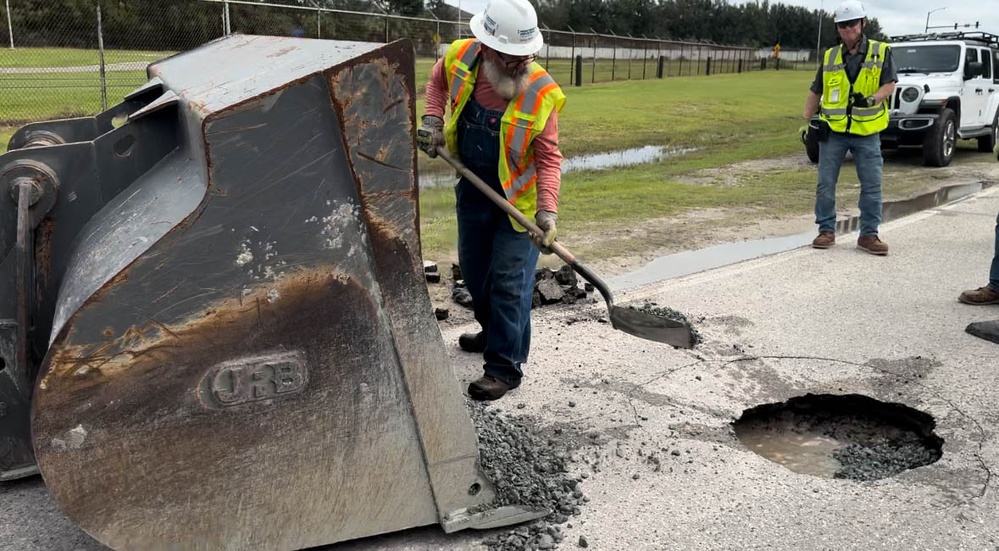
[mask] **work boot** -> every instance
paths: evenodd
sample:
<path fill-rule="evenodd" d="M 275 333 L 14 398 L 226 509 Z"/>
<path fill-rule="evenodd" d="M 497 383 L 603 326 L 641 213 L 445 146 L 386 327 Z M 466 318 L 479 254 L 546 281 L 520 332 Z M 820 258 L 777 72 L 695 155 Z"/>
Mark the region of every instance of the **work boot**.
<path fill-rule="evenodd" d="M 468 393 L 471 398 L 478 401 L 487 401 L 499 399 L 511 390 L 511 386 L 502 381 L 489 376 L 484 376 L 468 384 Z"/>
<path fill-rule="evenodd" d="M 458 342 L 461 349 L 468 352 L 476 353 L 480 353 L 484 352 L 486 343 L 486 337 L 483 331 L 476 333 L 467 333 L 460 335 Z"/>
<path fill-rule="evenodd" d="M 957 300 L 963 303 L 973 305 L 986 305 L 999 304 L 999 292 L 987 285 L 973 290 L 967 290 L 961 293 Z"/>
<path fill-rule="evenodd" d="M 835 235 L 833 232 L 823 231 L 813 240 L 812 247 L 818 249 L 827 249 L 835 245 Z"/>
<path fill-rule="evenodd" d="M 880 240 L 876 234 L 860 236 L 857 242 L 857 247 L 871 254 L 881 256 L 887 255 L 889 249 L 888 244 Z"/>

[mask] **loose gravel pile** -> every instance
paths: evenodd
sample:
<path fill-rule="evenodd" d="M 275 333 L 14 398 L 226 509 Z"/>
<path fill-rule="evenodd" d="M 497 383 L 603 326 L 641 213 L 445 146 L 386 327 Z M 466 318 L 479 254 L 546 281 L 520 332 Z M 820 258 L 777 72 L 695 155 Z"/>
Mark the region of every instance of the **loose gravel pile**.
<path fill-rule="evenodd" d="M 702 342 L 702 338 L 692 322 L 688 318 L 685 314 L 669 307 L 662 307 L 653 302 L 647 302 L 640 307 L 628 306 L 628 308 L 658 317 L 681 322 L 690 326 L 692 335 L 692 344 L 696 345 Z"/>
<path fill-rule="evenodd" d="M 573 450 L 568 447 L 575 438 L 562 438 L 565 429 L 554 428 L 550 437 L 529 418 L 512 416 L 480 402 L 469 402 L 469 409 L 478 434 L 481 464 L 485 474 L 493 483 L 497 494 L 492 506 L 519 505 L 535 508 L 545 508 L 551 511 L 548 516 L 527 524 L 515 526 L 500 534 L 488 537 L 482 542 L 491 550 L 510 551 L 555 549 L 564 538 L 559 526 L 580 513 L 579 509 L 588 499 L 581 493 L 581 479 L 571 475 L 568 468 Z"/>
<path fill-rule="evenodd" d="M 883 421 L 864 417 L 855 417 L 842 420 L 834 426 L 829 427 L 828 434 L 841 441 L 847 440 L 848 444 L 832 452 L 832 457 L 841 463 L 842 468 L 834 474 L 834 478 L 868 481 L 877 480 L 896 475 L 904 471 L 933 463 L 942 456 L 941 449 L 914 432 L 884 426 Z"/>

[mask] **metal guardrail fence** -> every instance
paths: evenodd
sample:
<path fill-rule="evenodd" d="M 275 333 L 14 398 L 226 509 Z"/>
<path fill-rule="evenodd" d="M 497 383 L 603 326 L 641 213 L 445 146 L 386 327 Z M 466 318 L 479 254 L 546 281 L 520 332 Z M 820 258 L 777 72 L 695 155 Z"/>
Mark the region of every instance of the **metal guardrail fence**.
<path fill-rule="evenodd" d="M 5 0 L 0 40 L 0 128 L 17 126 L 33 120 L 92 115 L 120 101 L 125 95 L 146 81 L 145 68 L 149 63 L 233 32 L 354 41 L 389 42 L 403 37 L 412 40 L 418 55 L 429 65 L 452 40 L 471 35 L 466 20 L 431 17 L 410 17 L 382 12 L 367 0 L 334 0 L 308 6 L 283 0 L 260 2 L 245 0 L 174 0 L 167 2 L 76 0 L 73 10 L 56 8 L 53 3 L 32 0 Z M 733 73 L 766 68 L 767 59 L 760 59 L 756 48 L 632 37 L 598 33 L 544 29 L 546 45 L 538 59 L 562 86 L 622 80 Z M 418 83 L 425 81 L 426 75 L 419 74 Z"/>

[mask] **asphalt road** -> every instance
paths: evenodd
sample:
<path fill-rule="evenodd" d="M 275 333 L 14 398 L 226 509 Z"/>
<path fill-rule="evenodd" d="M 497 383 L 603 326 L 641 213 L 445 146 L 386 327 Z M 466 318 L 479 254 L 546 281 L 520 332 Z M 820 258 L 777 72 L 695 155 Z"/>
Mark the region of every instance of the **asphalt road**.
<path fill-rule="evenodd" d="M 990 550 L 999 548 L 999 446 L 996 438 L 999 396 L 998 345 L 967 335 L 963 328 L 972 321 L 999 319 L 999 306 L 973 307 L 955 301 L 961 290 L 985 284 L 992 255 L 999 190 L 991 188 L 964 200 L 884 224 L 881 237 L 892 246 L 889 257 L 873 257 L 854 248 L 855 236 L 843 235 L 831 250 L 798 249 L 627 290 L 616 297 L 619 304 L 651 301 L 683 311 L 693 318 L 705 340 L 696 350 L 682 351 L 615 332 L 606 322 L 603 302 L 539 311 L 535 316 L 533 349 L 524 384 L 495 405 L 545 423 L 570 425 L 594 437 L 574 452 L 574 470 L 587 476 L 581 488 L 590 501 L 563 529 L 567 538 L 560 548 L 573 549 L 582 535 L 592 549 L 748 550 L 753 549 L 907 549 Z M 746 449 L 735 437 L 730 425 L 745 409 L 810 393 L 857 393 L 931 413 L 944 442 L 942 458 L 936 463 L 876 482 L 856 482 L 797 474 Z M 0 548 L 22 551 L 103 549 L 60 514 L 39 477 L 0 485 Z M 330 547 L 337 550 L 471 549 L 481 547 L 482 533 L 469 532 L 447 535 L 433 526 Z M 457 350 L 456 337 L 470 326 L 444 326 L 443 337 L 462 385 L 479 375 L 480 358 Z M 663 458 L 659 471 L 647 459 L 653 451 Z"/>

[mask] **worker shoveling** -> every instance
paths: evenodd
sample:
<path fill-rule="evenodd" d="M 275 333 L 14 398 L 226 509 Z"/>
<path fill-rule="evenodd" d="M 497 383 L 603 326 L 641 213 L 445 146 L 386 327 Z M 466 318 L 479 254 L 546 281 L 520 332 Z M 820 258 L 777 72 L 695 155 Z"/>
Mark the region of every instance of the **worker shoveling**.
<path fill-rule="evenodd" d="M 150 65 L 148 83 L 97 117 L 30 124 L 14 134 L 0 165 L 0 211 L 0 396 L 8 409 L 0 421 L 0 480 L 40 473 L 65 515 L 95 538 L 113 549 L 300 549 L 435 523 L 446 531 L 499 526 L 543 517 L 549 511 L 513 504 L 491 509 L 496 492 L 481 469 L 475 433 L 434 317 L 423 278 L 413 137 L 415 104 L 413 46 L 406 40 L 387 45 L 235 35 Z"/>
<path fill-rule="evenodd" d="M 682 314 L 674 310 L 644 306 L 640 308 L 622 307 L 614 304 L 613 296 L 608 286 L 598 276 L 577 260 L 566 248 L 556 241 L 551 244 L 550 249 L 555 254 L 601 293 L 607 305 L 612 326 L 616 329 L 643 339 L 664 343 L 680 348 L 693 348 L 699 341 L 699 337 Z M 543 231 L 480 178 L 468 169 L 443 146 L 439 146 L 436 154 L 451 165 L 480 191 L 531 233 L 537 235 L 543 235 Z"/>

